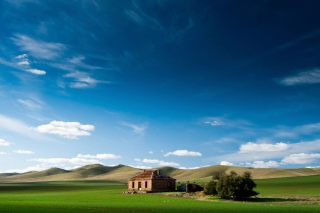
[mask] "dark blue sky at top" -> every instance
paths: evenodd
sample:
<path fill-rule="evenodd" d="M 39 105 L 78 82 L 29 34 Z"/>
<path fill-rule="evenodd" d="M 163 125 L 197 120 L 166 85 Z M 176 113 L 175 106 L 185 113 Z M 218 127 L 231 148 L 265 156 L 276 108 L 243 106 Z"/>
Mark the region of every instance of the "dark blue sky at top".
<path fill-rule="evenodd" d="M 316 79 L 320 78 L 319 64 L 320 58 L 320 2 L 316 0 L 238 0 L 207 0 L 140 1 L 136 0 L 66 1 L 7 0 L 0 2 L 0 55 L 3 60 L 12 62 L 17 55 L 27 53 L 30 61 L 37 65 L 37 69 L 46 70 L 45 76 L 37 76 L 29 81 L 22 81 L 11 73 L 19 72 L 12 67 L 8 70 L 1 67 L 0 83 L 10 90 L 37 91 L 42 94 L 43 101 L 55 105 L 56 110 L 53 114 L 58 117 L 58 109 L 71 111 L 63 115 L 80 113 L 84 110 L 80 106 L 123 113 L 140 121 L 155 121 L 159 126 L 169 124 L 186 122 L 178 128 L 193 129 L 197 124 L 188 125 L 192 122 L 196 123 L 205 118 L 223 118 L 229 120 L 243 121 L 246 127 L 261 129 L 283 127 L 295 127 L 319 122 L 319 82 L 306 82 L 305 78 L 294 84 L 284 84 L 284 79 L 306 73 Z M 37 41 L 60 44 L 59 55 L 49 58 L 42 57 L 31 51 L 24 50 L 22 46 L 18 47 L 21 36 L 27 36 Z M 100 82 L 92 88 L 80 89 L 59 86 L 57 82 L 63 82 L 67 85 L 66 75 L 77 71 L 83 71 Z M 220 134 L 218 130 L 212 130 L 217 137 L 243 131 L 226 127 Z M 313 140 L 319 135 L 317 131 L 310 135 L 304 134 L 294 142 L 304 140 Z M 211 140 L 209 126 L 196 130 Z M 71 58 L 77 56 L 83 59 L 74 63 L 74 67 L 70 68 Z M 259 136 L 245 138 L 242 143 L 256 140 Z M 2 111 L 11 114 L 8 106 L 3 106 Z M 77 102 L 80 108 L 73 108 Z M 232 149 L 238 149 L 238 144 Z"/>

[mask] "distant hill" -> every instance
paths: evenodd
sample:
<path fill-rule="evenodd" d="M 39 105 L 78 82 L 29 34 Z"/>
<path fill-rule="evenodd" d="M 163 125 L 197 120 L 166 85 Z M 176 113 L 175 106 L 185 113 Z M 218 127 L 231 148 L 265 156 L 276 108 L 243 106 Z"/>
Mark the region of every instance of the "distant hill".
<path fill-rule="evenodd" d="M 72 170 L 65 170 L 58 168 L 52 168 L 42 171 L 37 172 L 35 171 L 24 173 L 0 173 L 0 182 L 29 182 L 52 181 L 79 180 L 102 180 L 126 183 L 129 178 L 143 172 L 143 170 L 123 165 L 111 166 L 105 166 L 98 164 L 91 164 L 93 165 L 88 165 Z M 303 176 L 320 175 L 320 168 L 300 168 L 294 169 L 272 168 L 256 168 L 240 167 L 216 165 L 217 166 L 211 166 L 195 169 L 179 169 L 171 167 L 159 167 L 161 173 L 172 177 L 181 182 L 190 181 L 208 181 L 215 173 L 235 171 L 236 173 L 241 174 L 246 171 L 250 171 L 254 179 L 276 178 L 283 177 L 294 177 Z"/>

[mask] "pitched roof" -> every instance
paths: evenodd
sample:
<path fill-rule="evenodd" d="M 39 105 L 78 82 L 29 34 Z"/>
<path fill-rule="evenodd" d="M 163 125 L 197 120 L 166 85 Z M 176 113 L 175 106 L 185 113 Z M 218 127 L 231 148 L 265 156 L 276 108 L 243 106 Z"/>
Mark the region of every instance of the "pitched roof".
<path fill-rule="evenodd" d="M 144 170 L 144 172 L 129 179 L 130 180 L 153 180 L 158 179 L 158 180 L 162 179 L 171 180 L 177 180 L 175 179 L 165 175 L 162 175 L 160 172 L 160 170 Z"/>

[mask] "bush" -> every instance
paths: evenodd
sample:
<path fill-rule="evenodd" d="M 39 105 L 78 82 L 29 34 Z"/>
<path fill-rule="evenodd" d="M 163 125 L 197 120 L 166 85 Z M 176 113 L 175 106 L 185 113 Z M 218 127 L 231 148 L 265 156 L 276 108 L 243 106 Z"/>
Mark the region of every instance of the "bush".
<path fill-rule="evenodd" d="M 224 199 L 242 200 L 249 197 L 254 196 L 259 194 L 253 190 L 253 188 L 257 186 L 256 185 L 254 181 L 252 179 L 250 172 L 245 172 L 242 176 L 238 175 L 233 171 L 231 171 L 229 175 L 223 173 L 217 176 L 218 180 L 216 183 L 216 189 L 218 196 L 219 196 Z"/>
<path fill-rule="evenodd" d="M 204 189 L 204 194 L 209 195 L 216 195 L 217 193 L 216 187 L 217 183 L 216 181 L 212 180 L 211 181 L 205 184 Z"/>

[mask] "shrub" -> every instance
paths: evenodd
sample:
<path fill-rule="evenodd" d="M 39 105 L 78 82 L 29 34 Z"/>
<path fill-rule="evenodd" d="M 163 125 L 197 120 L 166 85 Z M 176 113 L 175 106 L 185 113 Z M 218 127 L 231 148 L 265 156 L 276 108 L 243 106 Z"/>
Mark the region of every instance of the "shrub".
<path fill-rule="evenodd" d="M 216 181 L 212 180 L 211 181 L 205 184 L 204 189 L 204 194 L 209 195 L 216 195 L 217 193 L 216 187 L 217 183 Z"/>
<path fill-rule="evenodd" d="M 229 175 L 223 173 L 217 176 L 219 178 L 216 184 L 216 189 L 218 196 L 219 196 L 224 199 L 242 200 L 249 197 L 254 196 L 259 194 L 253 190 L 253 188 L 257 186 L 256 185 L 254 181 L 252 179 L 250 172 L 245 172 L 242 176 L 238 175 L 237 176 L 237 172 L 231 171 Z"/>

